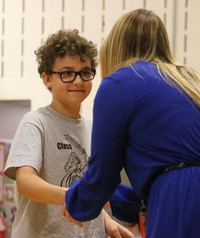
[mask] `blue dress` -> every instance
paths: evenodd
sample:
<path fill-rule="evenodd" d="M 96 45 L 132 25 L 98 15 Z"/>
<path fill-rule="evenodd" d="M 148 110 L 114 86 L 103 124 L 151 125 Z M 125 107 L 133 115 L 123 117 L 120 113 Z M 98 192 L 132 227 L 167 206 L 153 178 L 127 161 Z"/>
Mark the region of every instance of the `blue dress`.
<path fill-rule="evenodd" d="M 133 208 L 131 212 L 130 206 L 125 206 L 119 196 L 120 192 L 120 172 L 124 166 L 131 184 L 139 199 L 143 198 L 148 199 L 147 238 L 165 238 L 172 237 L 179 238 L 200 238 L 200 228 L 199 224 L 200 218 L 200 166 L 184 168 L 161 173 L 162 169 L 173 164 L 200 161 L 200 110 L 186 94 L 168 84 L 161 76 L 154 64 L 148 62 L 140 61 L 131 66 L 122 68 L 103 79 L 95 98 L 93 112 L 93 126 L 91 152 L 88 169 L 81 180 L 74 182 L 66 194 L 66 204 L 71 216 L 78 220 L 85 221 L 95 218 L 100 212 L 105 203 L 115 194 L 123 208 L 119 213 L 122 220 L 131 220 L 129 215 L 134 209 L 135 200 L 133 197 Z M 126 196 L 124 190 L 121 197 Z M 115 213 L 118 214 L 116 206 Z"/>

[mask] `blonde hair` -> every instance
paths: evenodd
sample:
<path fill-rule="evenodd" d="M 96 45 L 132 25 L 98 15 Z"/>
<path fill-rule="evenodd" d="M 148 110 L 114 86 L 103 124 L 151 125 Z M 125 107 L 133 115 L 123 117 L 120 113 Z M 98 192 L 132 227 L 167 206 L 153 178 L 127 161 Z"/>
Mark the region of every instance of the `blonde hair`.
<path fill-rule="evenodd" d="M 122 67 L 133 64 L 139 60 L 147 61 L 156 64 L 163 79 L 171 85 L 188 94 L 196 104 L 200 107 L 200 75 L 195 70 L 183 65 L 176 63 L 171 51 L 167 32 L 163 23 L 159 17 L 151 11 L 144 9 L 138 9 L 129 12 L 120 17 L 116 22 L 108 36 L 101 45 L 100 52 L 100 60 L 101 74 L 102 78 Z"/>

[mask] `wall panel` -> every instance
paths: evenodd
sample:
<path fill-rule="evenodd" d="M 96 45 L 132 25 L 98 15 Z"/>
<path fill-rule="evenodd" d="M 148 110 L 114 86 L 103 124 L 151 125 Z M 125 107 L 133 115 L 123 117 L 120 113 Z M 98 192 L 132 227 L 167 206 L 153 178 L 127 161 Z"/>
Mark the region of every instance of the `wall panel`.
<path fill-rule="evenodd" d="M 124 3 L 123 3 L 126 10 L 129 10 L 139 8 L 145 8 L 146 4 L 146 1 L 144 0 L 133 0 L 135 1 L 131 0 L 124 0 Z"/>
<path fill-rule="evenodd" d="M 2 59 L 4 64 L 3 75 L 1 76 L 8 78 L 13 78 L 13 80 L 16 80 L 20 75 L 20 64 L 19 59 L 21 55 L 22 39 L 21 33 L 22 17 L 21 18 L 22 12 L 22 1 L 18 1 L 20 2 L 14 6 L 13 7 L 13 2 L 12 0 L 8 0 L 4 2 L 4 30 L 2 38 L 3 44 L 3 54 Z"/>
<path fill-rule="evenodd" d="M 189 1 L 188 6 L 188 12 L 187 10 L 188 17 L 187 28 L 185 31 L 185 32 L 187 35 L 187 45 L 185 50 L 186 52 L 185 53 L 187 56 L 187 62 L 186 62 L 189 66 L 193 67 L 199 71 L 200 73 L 200 29 L 199 25 L 200 21 L 200 16 L 199 12 L 200 8 L 200 2 L 199 0 L 195 0 L 194 3 L 193 3 Z"/>
<path fill-rule="evenodd" d="M 0 91 L 0 99 L 11 99 L 16 100 L 31 99 L 31 105 L 33 110 L 40 106 L 48 104 L 50 99 L 50 94 L 43 85 L 38 75 L 34 52 L 47 37 L 48 35 L 53 33 L 61 28 L 76 28 L 87 38 L 92 40 L 97 43 L 99 48 L 102 40 L 106 37 L 114 23 L 122 14 L 132 9 L 141 8 L 146 8 L 155 11 L 163 20 L 167 28 L 171 45 L 174 53 L 179 61 L 187 64 L 199 70 L 200 42 L 200 30 L 198 26 L 200 19 L 200 15 L 198 11 L 200 8 L 200 4 L 199 0 L 160 0 L 158 1 L 152 0 L 57 0 L 0 0 L 0 80 L 1 84 Z M 100 82 L 99 67 L 97 70 L 97 76 L 94 81 L 94 86 L 92 94 L 84 103 L 82 109 L 85 113 L 91 116 L 92 110 L 93 99 Z"/>
<path fill-rule="evenodd" d="M 61 28 L 62 28 L 62 16 L 61 12 L 62 10 L 61 6 L 62 0 L 43 0 L 44 2 L 44 6 L 43 13 L 44 23 L 43 36 L 46 40 L 46 38 L 49 34 L 53 33 Z"/>
<path fill-rule="evenodd" d="M 65 9 L 63 13 L 64 19 L 64 27 L 67 28 L 75 28 L 81 31 L 82 21 L 82 17 L 83 15 L 82 10 L 82 6 L 84 1 L 82 0 L 65 0 Z"/>

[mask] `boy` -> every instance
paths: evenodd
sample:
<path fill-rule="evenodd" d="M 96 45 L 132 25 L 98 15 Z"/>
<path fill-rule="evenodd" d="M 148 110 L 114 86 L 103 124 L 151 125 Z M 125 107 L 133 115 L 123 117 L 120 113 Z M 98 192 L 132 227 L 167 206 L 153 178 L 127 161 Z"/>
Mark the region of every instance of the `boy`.
<path fill-rule="evenodd" d="M 42 79 L 45 86 L 51 91 L 52 97 L 51 103 L 47 106 L 25 115 L 20 124 L 15 135 L 5 169 L 5 175 L 15 180 L 17 185 L 17 210 L 12 231 L 12 238 L 43 238 L 47 237 L 74 238 L 78 237 L 91 238 L 100 238 L 107 237 L 106 232 L 113 237 L 122 237 L 117 234 L 124 232 L 127 236 L 131 234 L 124 228 L 111 219 L 104 210 L 94 221 L 84 223 L 82 228 L 67 222 L 64 216 L 61 215 L 61 210 L 59 206 L 65 204 L 65 194 L 66 188 L 74 181 L 80 178 L 86 170 L 90 146 L 91 122 L 83 116 L 80 112 L 81 103 L 89 94 L 92 88 L 92 81 L 95 77 L 97 62 L 97 50 L 95 45 L 91 42 L 80 36 L 77 30 L 61 30 L 49 36 L 46 42 L 39 48 L 35 52 L 38 64 L 38 71 Z"/>

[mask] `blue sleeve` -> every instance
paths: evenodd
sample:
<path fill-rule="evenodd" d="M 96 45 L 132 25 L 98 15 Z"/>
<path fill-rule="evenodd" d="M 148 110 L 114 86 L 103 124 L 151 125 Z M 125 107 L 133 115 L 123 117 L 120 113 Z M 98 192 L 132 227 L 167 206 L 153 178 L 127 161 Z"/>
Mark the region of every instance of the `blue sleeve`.
<path fill-rule="evenodd" d="M 139 222 L 139 218 L 138 216 L 140 209 L 141 205 L 141 201 L 137 195 L 132 187 L 127 185 L 121 184 L 117 187 L 117 188 L 113 194 L 110 199 L 110 203 L 111 207 L 112 215 L 118 219 L 119 220 L 133 224 L 135 224 Z"/>
<path fill-rule="evenodd" d="M 72 217 L 78 220 L 83 221 L 91 220 L 98 216 L 102 208 L 114 192 L 119 183 L 121 182 L 120 173 L 124 165 L 125 156 L 126 152 L 125 147 L 126 144 L 128 127 L 131 114 L 130 103 L 130 96 L 125 86 L 118 80 L 109 76 L 109 78 L 103 80 L 99 88 L 94 101 L 93 116 L 92 145 L 91 143 L 91 158 L 88 164 L 88 169 L 80 180 L 72 184 L 72 185 L 66 194 L 66 205 L 69 212 Z"/>

